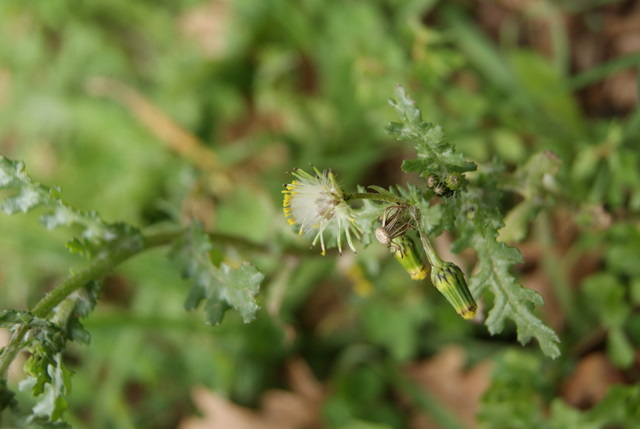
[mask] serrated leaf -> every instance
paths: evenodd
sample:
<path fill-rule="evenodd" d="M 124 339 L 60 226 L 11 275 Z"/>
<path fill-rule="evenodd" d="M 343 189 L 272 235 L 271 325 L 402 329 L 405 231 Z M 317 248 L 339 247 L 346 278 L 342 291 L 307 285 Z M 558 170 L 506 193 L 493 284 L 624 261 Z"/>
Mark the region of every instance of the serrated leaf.
<path fill-rule="evenodd" d="M 532 312 L 533 305 L 542 305 L 542 299 L 536 292 L 522 287 L 511 273 L 513 266 L 522 260 L 518 250 L 497 241 L 498 230 L 503 226 L 503 215 L 499 212 L 500 192 L 494 176 L 499 167 L 479 175 L 474 180 L 474 187 L 468 186 L 465 192 L 457 192 L 443 198 L 442 211 L 436 227 L 425 221 L 424 216 L 431 211 L 428 201 L 416 203 L 423 214 L 422 227 L 424 231 L 439 233 L 442 227 L 459 232 L 459 236 L 452 246 L 453 252 L 458 252 L 467 247 L 473 248 L 478 256 L 478 272 L 471 277 L 469 285 L 474 296 L 479 297 L 486 288 L 490 289 L 494 296 L 494 304 L 485 323 L 492 334 L 501 332 L 507 317 L 515 322 L 519 341 L 524 344 L 536 337 L 544 353 L 555 358 L 560 354 L 557 335 Z M 424 177 L 434 174 L 440 180 L 452 173 L 462 173 L 476 169 L 476 165 L 465 161 L 446 140 L 441 127 L 422 121 L 420 109 L 400 85 L 396 89 L 396 100 L 390 100 L 390 104 L 395 108 L 401 122 L 388 125 L 387 131 L 401 140 L 416 141 L 417 159 L 403 162 L 403 170 L 418 173 Z"/>
<path fill-rule="evenodd" d="M 9 310 L 5 310 L 0 316 L 0 327 L 8 328 L 11 331 L 15 331 L 18 327 L 25 326 L 33 330 L 29 341 L 39 341 L 43 343 L 43 347 L 47 347 L 55 350 L 59 350 L 62 334 L 61 329 L 55 324 L 48 320 L 36 317 L 31 313 L 27 311 Z"/>
<path fill-rule="evenodd" d="M 13 161 L 8 159 L 3 156 L 0 156 L 0 189 L 6 189 L 14 186 L 22 180 L 23 180 L 26 175 L 24 172 L 24 163 L 20 161 Z"/>
<path fill-rule="evenodd" d="M 558 347 L 559 339 L 553 330 L 544 324 L 533 312 L 533 306 L 544 304 L 538 292 L 522 287 L 511 273 L 513 266 L 523 261 L 519 251 L 496 240 L 498 230 L 502 227 L 501 216 L 496 203 L 499 192 L 494 184 L 485 183 L 486 187 L 476 188 L 472 191 L 460 195 L 459 205 L 446 206 L 447 216 L 455 217 L 460 237 L 452 246 L 454 251 L 459 251 L 466 247 L 472 247 L 478 256 L 478 271 L 470 278 L 469 285 L 474 296 L 479 297 L 485 289 L 489 289 L 494 296 L 494 306 L 489 312 L 485 323 L 491 334 L 502 332 L 507 317 L 515 322 L 519 342 L 524 345 L 533 338 L 537 339 L 543 352 L 554 359 L 561 353 Z M 475 206 L 472 216 L 459 208 Z"/>
<path fill-rule="evenodd" d="M 101 287 L 100 282 L 91 279 L 83 288 L 77 291 L 66 299 L 72 301 L 73 309 L 71 313 L 67 316 L 65 321 L 61 323 L 65 328 L 68 339 L 83 344 L 89 344 L 91 338 L 90 334 L 84 327 L 79 320 L 88 316 L 95 308 Z"/>
<path fill-rule="evenodd" d="M 19 212 L 26 213 L 43 204 L 44 202 L 42 197 L 43 193 L 34 188 L 23 188 L 15 195 L 4 200 L 2 204 L 2 209 L 5 213 L 10 214 L 18 213 Z"/>
<path fill-rule="evenodd" d="M 50 421 L 55 422 L 61 418 L 64 412 L 68 408 L 68 404 L 65 398 L 68 394 L 70 389 L 70 377 L 71 373 L 62 362 L 62 353 L 57 353 L 54 357 L 51 363 L 47 366 L 46 370 L 49 377 L 49 381 L 44 387 L 43 392 L 41 392 L 39 400 L 33 408 L 34 416 L 44 418 Z"/>
<path fill-rule="evenodd" d="M 186 309 L 194 309 L 204 300 L 208 323 L 219 324 L 228 308 L 233 308 L 241 314 L 245 322 L 252 321 L 259 307 L 255 299 L 264 276 L 254 266 L 246 262 L 242 263 L 238 268 L 234 268 L 222 262 L 219 267 L 214 265 L 209 254 L 212 248 L 212 244 L 208 235 L 202 230 L 200 226 L 194 223 L 174 245 L 170 256 L 180 267 L 184 276 L 193 282 L 185 303 Z"/>
<path fill-rule="evenodd" d="M 39 423 L 47 427 L 47 422 L 54 422 L 60 419 L 67 407 L 66 396 L 70 389 L 70 372 L 65 366 L 62 360 L 62 353 L 68 340 L 89 343 L 90 335 L 80 324 L 79 318 L 86 316 L 95 306 L 99 289 L 99 282 L 89 281 L 84 288 L 75 292 L 56 307 L 52 320 L 41 319 L 26 311 L 7 310 L 0 317 L 0 326 L 15 331 L 23 329 L 24 334 L 21 347 L 26 349 L 30 354 L 24 366 L 24 370 L 28 377 L 20 383 L 21 390 L 29 390 L 38 401 L 32 410 L 38 418 Z"/>
<path fill-rule="evenodd" d="M 0 189 L 15 189 L 16 193 L 5 198 L 2 204 L 2 209 L 6 214 L 25 213 L 38 208 L 43 208 L 46 212 L 42 215 L 40 220 L 47 229 L 57 228 L 63 226 L 77 226 L 81 228 L 81 238 L 72 240 L 68 245 L 69 250 L 88 256 L 95 256 L 98 252 L 122 239 L 139 233 L 136 228 L 120 223 L 111 224 L 106 222 L 95 212 L 88 212 L 76 209 L 62 201 L 60 190 L 55 187 L 48 187 L 33 181 L 24 170 L 24 163 L 10 160 L 0 155 Z"/>
<path fill-rule="evenodd" d="M 395 92 L 396 99 L 389 99 L 390 103 L 395 109 L 401 121 L 400 123 L 392 122 L 385 127 L 386 131 L 400 140 L 407 140 L 416 142 L 417 159 L 403 161 L 402 169 L 406 172 L 415 172 L 425 177 L 433 174 L 443 177 L 447 174 L 455 172 L 462 173 L 477 169 L 475 164 L 464 160 L 463 156 L 455 151 L 455 147 L 447 142 L 443 131 L 440 126 L 429 123 L 423 121 L 420 110 L 408 95 L 403 87 L 398 85 Z"/>

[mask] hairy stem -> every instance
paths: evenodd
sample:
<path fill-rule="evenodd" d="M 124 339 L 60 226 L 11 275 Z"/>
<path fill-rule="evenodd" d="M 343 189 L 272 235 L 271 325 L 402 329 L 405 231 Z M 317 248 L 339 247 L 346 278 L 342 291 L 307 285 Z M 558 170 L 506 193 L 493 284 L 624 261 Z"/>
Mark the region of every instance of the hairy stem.
<path fill-rule="evenodd" d="M 166 231 L 145 235 L 142 246 L 134 246 L 122 247 L 94 260 L 89 266 L 71 275 L 62 281 L 36 304 L 31 311 L 37 317 L 46 318 L 53 309 L 75 291 L 86 285 L 88 281 L 101 278 L 108 274 L 113 268 L 135 255 L 151 248 L 171 243 L 182 233 L 182 229 Z M 28 331 L 29 327 L 21 326 L 13 334 L 9 343 L 0 354 L 0 378 L 5 378 L 10 365 L 24 344 L 24 337 Z"/>

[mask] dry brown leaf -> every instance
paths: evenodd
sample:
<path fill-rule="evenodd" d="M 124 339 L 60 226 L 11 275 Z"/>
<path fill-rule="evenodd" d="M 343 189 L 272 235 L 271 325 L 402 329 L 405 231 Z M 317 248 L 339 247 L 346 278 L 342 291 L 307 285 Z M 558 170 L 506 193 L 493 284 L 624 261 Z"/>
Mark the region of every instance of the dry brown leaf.
<path fill-rule="evenodd" d="M 161 109 L 135 89 L 117 80 L 106 77 L 92 77 L 87 84 L 87 89 L 91 95 L 112 98 L 122 103 L 140 123 L 147 127 L 149 131 L 176 153 L 188 160 L 204 171 L 210 172 L 223 171 L 223 166 L 216 154 L 194 135 L 176 122 Z"/>
<path fill-rule="evenodd" d="M 452 345 L 444 348 L 434 357 L 427 361 L 410 366 L 407 370 L 409 376 L 432 395 L 467 427 L 471 428 L 475 427 L 475 417 L 478 407 L 479 400 L 490 384 L 491 368 L 492 364 L 487 360 L 477 364 L 469 370 L 465 369 L 466 356 L 462 347 Z M 435 429 L 439 427 L 427 416 L 420 414 L 412 418 L 411 429 Z"/>
<path fill-rule="evenodd" d="M 323 386 L 315 377 L 305 361 L 296 358 L 288 364 L 287 368 L 289 383 L 293 391 L 273 390 L 265 392 L 262 400 L 263 406 L 263 415 L 271 421 L 279 423 L 281 428 L 302 428 L 319 427 L 320 410 L 325 394 Z"/>
<path fill-rule="evenodd" d="M 323 387 L 315 378 L 307 364 L 302 359 L 293 359 L 287 366 L 287 379 L 293 391 L 275 390 L 266 391 L 262 399 L 262 407 L 258 410 L 253 410 L 235 404 L 223 397 L 202 387 L 194 388 L 192 394 L 194 402 L 204 417 L 200 418 L 190 417 L 182 421 L 179 429 L 299 429 L 320 428 L 320 408 L 325 395 Z"/>
<path fill-rule="evenodd" d="M 610 386 L 617 383 L 623 382 L 622 374 L 609 361 L 603 352 L 595 352 L 586 356 L 580 361 L 571 375 L 565 379 L 561 390 L 562 396 L 568 404 L 578 408 L 588 408 L 599 402 L 606 394 Z"/>
<path fill-rule="evenodd" d="M 266 421 L 257 413 L 247 408 L 242 407 L 235 404 L 221 396 L 202 387 L 193 388 L 192 397 L 194 402 L 204 415 L 203 418 L 190 417 L 182 421 L 179 426 L 180 429 L 226 429 L 230 428 L 239 429 L 278 429 L 277 425 Z"/>

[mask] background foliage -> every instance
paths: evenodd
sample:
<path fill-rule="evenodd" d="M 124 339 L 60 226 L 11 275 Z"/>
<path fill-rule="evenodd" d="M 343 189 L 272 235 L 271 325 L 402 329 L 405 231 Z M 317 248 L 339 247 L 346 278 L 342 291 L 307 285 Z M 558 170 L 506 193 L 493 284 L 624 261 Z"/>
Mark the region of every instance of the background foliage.
<path fill-rule="evenodd" d="M 55 2 L 0 2 L 0 153 L 23 161 L 36 182 L 61 186 L 65 202 L 83 212 L 98 211 L 107 226 L 122 221 L 139 227 L 197 219 L 221 240 L 204 243 L 194 239 L 194 247 L 211 248 L 212 259 L 237 268 L 247 258 L 265 275 L 255 320 L 245 325 L 242 314 L 229 312 L 219 326 L 208 326 L 212 313 L 183 311 L 189 286 L 160 247 L 121 264 L 104 282 L 96 308 L 83 322 L 92 339 L 89 346 L 74 343 L 63 357 L 74 373 L 66 418 L 76 428 L 273 427 L 397 428 L 404 427 L 632 427 L 640 416 L 639 364 L 640 330 L 640 220 L 640 112 L 638 108 L 638 5 L 631 1 L 578 2 L 350 1 L 141 1 L 77 2 L 70 8 Z M 512 191 L 496 197 L 496 205 L 507 217 L 501 238 L 522 251 L 525 260 L 514 274 L 525 286 L 537 290 L 546 301 L 538 315 L 560 335 L 562 356 L 550 361 L 534 343 L 521 348 L 513 325 L 491 337 L 483 326 L 461 320 L 437 292 L 411 281 L 383 247 L 373 244 L 357 254 L 321 256 L 295 235 L 282 216 L 280 191 L 291 166 L 332 167 L 345 187 L 421 182 L 399 170 L 402 160 L 416 157 L 413 147 L 385 134 L 384 125 L 398 119 L 387 103 L 396 82 L 405 85 L 428 121 L 440 124 L 459 153 L 481 165 L 500 166 Z M 3 308 L 28 309 L 69 272 L 87 265 L 81 255 L 63 249 L 74 229 L 45 230 L 32 214 L 2 217 L 0 224 L 0 297 Z M 539 192 L 528 168 L 543 150 L 552 150 L 560 159 L 557 194 Z M 444 253 L 456 238 L 445 234 L 438 244 Z M 467 267 L 473 262 L 465 253 L 451 256 Z M 22 378 L 16 365 L 10 385 Z M 189 265 L 183 254 L 173 258 Z"/>

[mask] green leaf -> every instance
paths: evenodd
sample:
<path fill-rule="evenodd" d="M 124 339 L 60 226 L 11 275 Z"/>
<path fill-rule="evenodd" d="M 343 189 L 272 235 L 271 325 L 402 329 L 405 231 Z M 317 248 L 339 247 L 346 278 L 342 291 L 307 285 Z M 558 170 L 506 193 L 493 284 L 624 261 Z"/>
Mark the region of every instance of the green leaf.
<path fill-rule="evenodd" d="M 501 428 L 536 428 L 543 427 L 544 418 L 542 407 L 542 395 L 543 387 L 540 383 L 545 380 L 540 377 L 541 367 L 541 361 L 533 355 L 517 350 L 511 349 L 497 359 L 493 372 L 491 385 L 483 395 L 478 414 L 478 421 L 488 427 L 495 427 L 498 421 Z"/>
<path fill-rule="evenodd" d="M 416 147 L 418 159 L 404 161 L 402 168 L 405 172 L 415 172 L 425 177 L 434 174 L 441 177 L 453 172 L 462 173 L 477 169 L 475 164 L 464 160 L 463 156 L 455 151 L 455 147 L 446 141 L 445 136 L 440 126 L 427 123 L 422 120 L 420 109 L 416 107 L 415 103 L 408 95 L 403 87 L 398 85 L 395 92 L 396 99 L 390 99 L 389 103 L 394 107 L 401 121 L 400 123 L 392 122 L 385 127 L 386 131 L 400 140 L 409 140 L 417 143 Z"/>
<path fill-rule="evenodd" d="M 478 271 L 470 278 L 469 285 L 474 296 L 478 297 L 488 288 L 494 296 L 494 304 L 485 322 L 491 334 L 501 333 L 507 318 L 515 321 L 519 343 L 525 344 L 533 338 L 537 339 L 543 352 L 553 358 L 560 356 L 559 339 L 555 332 L 543 323 L 533 312 L 533 305 L 542 305 L 543 301 L 537 292 L 521 286 L 511 272 L 514 265 L 522 262 L 521 253 L 516 249 L 497 241 L 498 231 L 503 225 L 501 221 L 502 216 L 498 208 L 499 193 L 494 173 L 490 171 L 479 175 L 476 186 L 470 187 L 469 192 L 461 193 L 459 203 L 444 205 L 448 216 L 455 216 L 457 229 L 461 236 L 453 245 L 453 251 L 458 252 L 467 247 L 473 248 L 478 258 Z"/>
<path fill-rule="evenodd" d="M 88 257 L 95 256 L 99 253 L 124 243 L 133 243 L 130 238 L 134 236 L 141 237 L 139 230 L 132 226 L 122 223 L 106 223 L 95 211 L 89 212 L 76 209 L 62 201 L 60 190 L 54 187 L 50 188 L 35 182 L 24 172 L 24 163 L 10 160 L 0 155 L 0 189 L 15 189 L 17 193 L 4 199 L 2 203 L 2 209 L 6 214 L 25 213 L 40 207 L 47 211 L 39 219 L 48 230 L 64 226 L 71 227 L 76 226 L 81 229 L 81 238 L 75 238 L 66 245 L 70 251 L 80 253 Z M 140 237 L 138 245 L 143 245 Z"/>
<path fill-rule="evenodd" d="M 513 174 L 501 187 L 518 192 L 524 199 L 510 210 L 504 220 L 505 226 L 500 229 L 500 241 L 511 243 L 521 241 L 527 235 L 529 223 L 543 207 L 552 203 L 552 197 L 559 193 L 560 188 L 555 178 L 561 166 L 561 161 L 552 151 L 545 151 L 531 156 L 527 163 L 520 167 Z"/>
<path fill-rule="evenodd" d="M 501 193 L 495 176 L 502 168 L 497 167 L 476 176 L 474 183 L 453 192 L 443 193 L 442 215 L 439 220 L 440 228 L 423 219 L 421 226 L 425 231 L 439 233 L 442 227 L 448 230 L 456 229 L 461 234 L 453 246 L 454 253 L 469 247 L 473 248 L 478 256 L 478 271 L 470 280 L 469 285 L 474 296 L 479 297 L 486 288 L 490 289 L 494 296 L 494 304 L 485 322 L 491 334 L 502 332 L 507 317 L 515 322 L 519 341 L 524 344 L 536 337 L 545 355 L 556 358 L 560 353 L 558 346 L 559 340 L 555 332 L 545 325 L 533 312 L 533 305 L 542 305 L 542 298 L 534 291 L 522 287 L 511 273 L 513 266 L 523 261 L 519 251 L 497 241 L 498 230 L 503 227 L 503 217 L 499 210 Z M 402 170 L 418 173 L 425 178 L 434 174 L 439 182 L 452 173 L 462 173 L 475 170 L 477 165 L 465 161 L 446 140 L 440 127 L 423 121 L 419 110 L 401 86 L 396 86 L 396 100 L 390 100 L 402 123 L 391 123 L 386 130 L 399 139 L 415 141 L 418 159 L 405 161 Z M 523 180 L 539 179 L 550 171 L 557 172 L 555 158 L 551 157 L 549 163 L 550 167 L 539 170 L 537 162 L 531 164 Z M 436 218 L 441 214 L 432 212 L 429 201 L 416 203 L 424 214 Z"/>
<path fill-rule="evenodd" d="M 25 335 L 21 346 L 27 349 L 31 353 L 24 366 L 25 372 L 29 377 L 21 383 L 21 388 L 30 388 L 34 397 L 41 396 L 54 379 L 55 375 L 50 372 L 50 365 L 57 366 L 55 358 L 64 348 L 66 341 L 65 332 L 53 322 L 35 317 L 32 313 L 24 311 L 7 310 L 0 317 L 0 327 L 5 327 L 15 331 L 24 327 L 29 328 L 29 334 Z"/>
<path fill-rule="evenodd" d="M 613 363 L 620 368 L 628 368 L 633 364 L 635 357 L 635 351 L 633 346 L 622 329 L 618 327 L 614 327 L 609 330 L 607 340 L 607 351 Z"/>
<path fill-rule="evenodd" d="M 44 417 L 54 422 L 62 418 L 64 411 L 69 407 L 66 399 L 71 387 L 70 377 L 71 373 L 62 362 L 62 354 L 59 353 L 54 356 L 53 363 L 47 366 L 47 371 L 50 377 L 50 381 L 46 386 L 42 396 L 39 401 L 33 408 L 34 415 Z"/>
<path fill-rule="evenodd" d="M 233 308 L 241 314 L 245 323 L 253 320 L 259 307 L 255 299 L 264 276 L 251 264 L 244 262 L 236 269 L 225 263 L 221 263 L 217 266 L 213 264 L 210 255 L 212 244 L 209 237 L 198 224 L 194 223 L 173 246 L 170 256 L 181 268 L 183 276 L 191 280 L 192 286 L 184 306 L 189 310 L 195 309 L 201 302 L 205 300 L 205 310 L 208 322 L 212 324 L 219 324 L 228 308 Z"/>
<path fill-rule="evenodd" d="M 420 325 L 428 316 L 424 311 L 422 304 L 416 300 L 404 302 L 393 302 L 387 297 L 382 296 L 377 299 L 371 301 L 363 309 L 362 316 L 362 326 L 370 341 L 386 348 L 397 361 L 406 361 L 414 354 L 420 340 L 417 334 Z"/>
<path fill-rule="evenodd" d="M 89 344 L 91 338 L 89 333 L 80 322 L 80 319 L 88 316 L 93 310 L 97 302 L 101 287 L 100 282 L 91 279 L 82 289 L 76 292 L 67 299 L 72 301 L 73 309 L 69 316 L 66 319 L 65 324 L 68 339 L 83 344 Z"/>
<path fill-rule="evenodd" d="M 55 422 L 60 419 L 68 406 L 66 399 L 71 387 L 70 377 L 71 373 L 63 363 L 62 354 L 68 340 L 74 340 L 85 344 L 89 342 L 89 334 L 80 324 L 79 319 L 89 314 L 95 305 L 99 289 L 99 282 L 89 281 L 84 289 L 76 291 L 57 306 L 51 321 L 35 317 L 32 313 L 24 311 L 7 310 L 0 317 L 0 327 L 6 327 L 13 331 L 28 328 L 28 333 L 24 333 L 22 346 L 31 354 L 23 367 L 28 377 L 19 384 L 22 390 L 29 390 L 38 401 L 33 409 L 33 415 L 37 417 L 41 426 L 47 427 L 47 422 Z"/>
<path fill-rule="evenodd" d="M 0 327 L 7 328 L 12 332 L 23 326 L 32 329 L 27 344 L 36 343 L 40 343 L 40 348 L 44 350 L 51 350 L 55 353 L 62 349 L 64 345 L 64 332 L 54 323 L 48 320 L 39 318 L 27 311 L 9 310 L 5 310 L 0 316 Z"/>
<path fill-rule="evenodd" d="M 385 189 L 379 186 L 375 185 L 371 185 L 367 187 L 377 192 L 378 194 L 391 198 L 397 198 L 397 195 L 396 195 L 392 192 Z"/>
<path fill-rule="evenodd" d="M 599 427 L 608 427 L 635 428 L 640 420 L 640 385 L 637 384 L 633 385 L 614 385 L 610 387 L 606 397 L 588 411 L 588 419 L 599 424 Z"/>
<path fill-rule="evenodd" d="M 629 316 L 631 311 L 627 297 L 627 288 L 618 279 L 615 275 L 609 272 L 600 272 L 590 276 L 583 281 L 581 288 L 583 292 L 585 300 L 585 308 L 595 314 L 602 324 L 608 328 L 613 328 L 622 327 Z"/>

